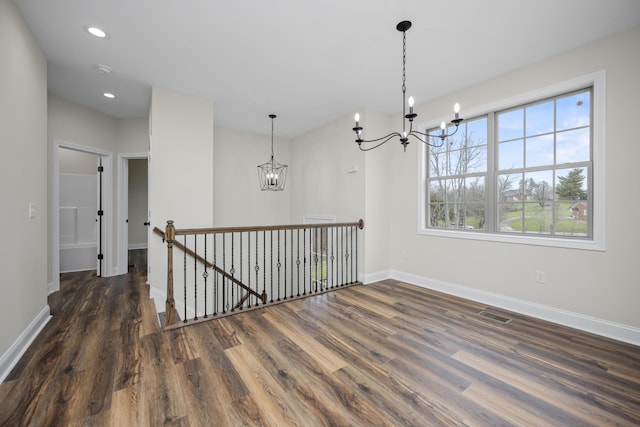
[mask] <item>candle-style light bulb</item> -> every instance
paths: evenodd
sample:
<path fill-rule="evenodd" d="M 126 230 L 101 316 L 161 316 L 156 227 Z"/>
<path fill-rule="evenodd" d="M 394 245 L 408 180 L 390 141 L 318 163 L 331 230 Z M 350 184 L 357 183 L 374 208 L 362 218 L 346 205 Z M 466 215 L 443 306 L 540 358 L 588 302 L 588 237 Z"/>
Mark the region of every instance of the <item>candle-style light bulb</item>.
<path fill-rule="evenodd" d="M 413 96 L 410 96 L 408 99 L 408 103 L 409 107 L 413 107 L 414 105 L 414 100 Z"/>
<path fill-rule="evenodd" d="M 460 106 L 459 103 L 455 103 L 453 109 L 454 109 L 455 117 L 456 120 L 459 119 Z"/>
<path fill-rule="evenodd" d="M 441 136 L 444 137 L 445 135 L 445 133 L 446 125 L 444 121 L 442 121 L 440 126 L 441 130 Z"/>
<path fill-rule="evenodd" d="M 359 113 L 355 113 L 355 116 L 354 116 L 356 124 L 356 128 L 359 124 L 360 117 Z"/>

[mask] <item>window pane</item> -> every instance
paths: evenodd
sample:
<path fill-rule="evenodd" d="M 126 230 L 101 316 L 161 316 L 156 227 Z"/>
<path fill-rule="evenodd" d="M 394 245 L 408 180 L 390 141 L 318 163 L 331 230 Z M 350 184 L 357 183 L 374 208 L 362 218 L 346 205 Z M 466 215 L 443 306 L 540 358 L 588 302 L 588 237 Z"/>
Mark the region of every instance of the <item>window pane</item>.
<path fill-rule="evenodd" d="M 484 177 L 477 177 L 475 178 L 468 178 L 466 182 L 466 200 L 467 204 L 465 221 L 464 222 L 467 229 L 485 229 L 485 202 L 486 198 L 485 187 L 485 181 Z"/>
<path fill-rule="evenodd" d="M 445 202 L 446 191 L 445 180 L 434 180 L 430 182 L 430 198 L 431 202 Z"/>
<path fill-rule="evenodd" d="M 556 172 L 556 192 L 558 200 L 569 201 L 586 200 L 588 195 L 587 174 L 586 168 L 575 168 L 571 169 L 561 169 Z"/>
<path fill-rule="evenodd" d="M 459 150 L 449 152 L 449 160 L 447 172 L 447 175 L 458 175 L 465 172 L 464 168 L 467 166 L 464 163 L 464 157 L 460 150 Z"/>
<path fill-rule="evenodd" d="M 554 231 L 558 235 L 583 237 L 588 235 L 588 223 L 590 208 L 590 202 L 587 200 L 588 190 L 587 168 L 574 168 L 572 169 L 561 169 L 556 172 L 557 216 L 557 220 Z"/>
<path fill-rule="evenodd" d="M 502 113 L 497 114 L 498 141 L 503 141 L 520 138 L 524 136 L 524 109 L 518 109 Z"/>
<path fill-rule="evenodd" d="M 526 166 L 531 167 L 547 165 L 554 165 L 554 146 L 553 135 L 542 135 L 544 136 L 531 137 L 526 140 Z"/>
<path fill-rule="evenodd" d="M 526 136 L 537 135 L 553 132 L 554 128 L 554 101 L 548 101 L 543 103 L 533 105 L 526 108 Z"/>
<path fill-rule="evenodd" d="M 435 177 L 444 176 L 446 173 L 446 169 L 447 157 L 446 150 L 443 145 L 443 147 L 429 147 L 429 177 Z"/>
<path fill-rule="evenodd" d="M 470 173 L 485 172 L 487 169 L 487 151 L 486 146 L 482 146 L 478 147 L 469 147 L 466 152 L 467 158 L 466 160 L 467 164 L 467 172 Z"/>
<path fill-rule="evenodd" d="M 523 176 L 520 172 L 515 174 L 502 174 L 498 176 L 498 196 L 499 202 L 503 202 L 508 203 L 523 200 L 523 191 L 520 184 L 523 180 Z"/>
<path fill-rule="evenodd" d="M 590 157 L 590 128 L 583 128 L 575 130 L 562 132 L 557 133 L 556 163 L 561 164 L 575 162 L 589 161 Z"/>
<path fill-rule="evenodd" d="M 506 190 L 504 191 L 505 197 L 502 198 L 502 202 L 498 204 L 498 231 L 503 232 L 522 232 L 522 224 L 523 206 L 522 197 L 519 190 Z M 502 182 L 505 179 L 501 179 Z"/>
<path fill-rule="evenodd" d="M 499 144 L 499 170 L 504 170 L 518 168 L 522 168 L 524 165 L 524 145 L 523 140 L 516 140 Z"/>
<path fill-rule="evenodd" d="M 560 98 L 557 101 L 557 110 L 556 129 L 557 131 L 585 126 L 590 126 L 591 106 L 591 93 L 589 90 L 576 94 Z"/>
<path fill-rule="evenodd" d="M 472 120 L 466 123 L 467 129 L 467 146 L 472 146 L 487 145 L 487 118 L 485 117 L 479 118 L 481 119 Z"/>

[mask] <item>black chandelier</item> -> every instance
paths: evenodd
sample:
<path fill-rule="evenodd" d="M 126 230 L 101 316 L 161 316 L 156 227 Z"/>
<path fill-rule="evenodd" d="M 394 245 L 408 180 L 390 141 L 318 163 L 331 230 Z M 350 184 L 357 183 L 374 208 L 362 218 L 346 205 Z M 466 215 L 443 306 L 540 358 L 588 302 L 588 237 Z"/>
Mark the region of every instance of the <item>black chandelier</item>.
<path fill-rule="evenodd" d="M 455 116 L 451 123 L 455 126 L 455 130 L 449 134 L 444 121 L 440 124 L 441 131 L 437 134 L 424 133 L 412 129 L 413 122 L 417 115 L 414 111 L 414 99 L 411 95 L 406 101 L 406 33 L 411 27 L 412 23 L 409 21 L 403 21 L 397 24 L 396 29 L 403 33 L 403 52 L 402 75 L 403 116 L 403 126 L 402 133 L 394 132 L 377 139 L 367 140 L 362 139 L 363 128 L 359 123 L 360 117 L 358 113 L 355 114 L 355 126 L 353 130 L 356 134 L 356 142 L 361 151 L 368 151 L 381 146 L 388 141 L 395 137 L 399 137 L 400 142 L 403 146 L 405 152 L 411 136 L 429 145 L 434 145 L 429 142 L 429 138 L 434 137 L 438 137 L 441 141 L 440 146 L 444 141 L 444 139 L 455 134 L 459 128 L 459 124 L 464 120 L 459 117 L 460 106 L 457 102 L 454 106 L 454 112 Z M 406 130 L 406 121 L 409 120 L 409 131 Z M 363 147 L 362 143 L 374 145 L 367 147 Z M 409 107 L 409 114 L 406 113 L 406 107 L 407 103 Z"/>
<path fill-rule="evenodd" d="M 275 114 L 270 114 L 269 116 L 272 122 L 271 131 L 271 156 L 269 161 L 263 164 L 257 166 L 260 188 L 263 191 L 280 191 L 284 190 L 287 174 L 288 166 L 277 162 L 274 158 L 273 141 Z"/>

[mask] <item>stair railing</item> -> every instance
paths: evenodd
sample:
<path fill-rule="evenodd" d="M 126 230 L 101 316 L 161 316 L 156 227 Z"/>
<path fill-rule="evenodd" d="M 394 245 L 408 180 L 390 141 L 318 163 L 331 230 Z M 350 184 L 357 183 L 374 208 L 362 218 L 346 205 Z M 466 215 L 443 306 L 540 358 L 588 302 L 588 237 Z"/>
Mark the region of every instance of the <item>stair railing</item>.
<path fill-rule="evenodd" d="M 358 249 L 357 230 L 363 229 L 365 222 L 313 224 L 195 229 L 176 229 L 173 221 L 169 220 L 164 233 L 156 227 L 154 231 L 163 237 L 167 244 L 167 291 L 165 329 L 220 317 L 358 284 Z M 174 292 L 175 287 L 181 290 L 177 305 Z M 174 259 L 174 248 L 181 250 L 181 257 Z M 176 305 L 180 306 L 180 314 L 176 309 Z"/>

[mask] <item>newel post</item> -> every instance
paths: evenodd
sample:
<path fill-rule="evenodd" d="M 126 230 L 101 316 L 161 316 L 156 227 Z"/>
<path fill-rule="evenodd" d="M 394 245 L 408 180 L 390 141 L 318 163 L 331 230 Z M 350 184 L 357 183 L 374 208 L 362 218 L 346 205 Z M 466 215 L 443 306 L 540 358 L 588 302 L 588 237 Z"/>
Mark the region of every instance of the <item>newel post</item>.
<path fill-rule="evenodd" d="M 175 310 L 175 304 L 173 288 L 173 245 L 175 238 L 175 229 L 173 220 L 168 220 L 165 232 L 165 238 L 167 245 L 167 286 L 166 313 L 165 327 L 176 323 Z"/>

